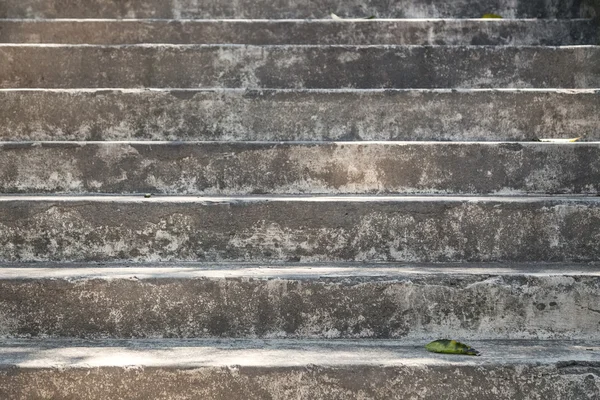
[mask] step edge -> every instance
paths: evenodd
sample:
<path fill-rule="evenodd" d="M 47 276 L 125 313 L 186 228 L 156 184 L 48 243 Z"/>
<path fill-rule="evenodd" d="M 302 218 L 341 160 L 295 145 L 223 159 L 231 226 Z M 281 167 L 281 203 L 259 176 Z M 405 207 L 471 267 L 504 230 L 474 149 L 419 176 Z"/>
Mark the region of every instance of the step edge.
<path fill-rule="evenodd" d="M 47 280 L 72 282 L 92 280 L 112 281 L 117 280 L 174 280 L 205 279 L 212 280 L 235 279 L 278 280 L 308 281 L 315 280 L 359 280 L 364 283 L 368 278 L 380 283 L 382 279 L 389 281 L 400 281 L 426 277 L 431 278 L 442 277 L 463 278 L 468 277 L 472 278 L 515 277 L 560 278 L 581 277 L 600 278 L 600 263 L 536 263 L 497 266 L 492 263 L 480 263 L 472 265 L 456 265 L 460 263 L 413 265 L 388 265 L 384 266 L 373 263 L 351 266 L 341 266 L 336 263 L 311 264 L 294 266 L 288 265 L 271 265 L 267 264 L 227 266 L 204 263 L 137 263 L 120 263 L 114 262 L 101 265 L 93 263 L 52 263 L 38 262 L 34 263 L 0 263 L 0 281 L 40 281 Z"/>
<path fill-rule="evenodd" d="M 401 22 L 415 23 L 428 22 L 459 22 L 478 22 L 494 24 L 507 24 L 517 22 L 525 22 L 539 24 L 548 24 L 589 22 L 593 22 L 594 18 L 587 18 L 583 17 L 575 18 L 504 18 L 500 19 L 476 18 L 454 18 L 447 17 L 443 18 L 376 18 L 372 19 L 346 18 L 339 20 L 328 18 L 208 18 L 204 19 L 186 18 L 0 18 L 0 24 L 3 22 L 24 22 L 29 23 L 80 22 L 84 23 L 109 22 L 129 23 L 136 22 L 170 22 L 193 23 L 201 24 L 218 22 L 237 23 L 331 23 L 333 24 L 354 23 Z"/>
<path fill-rule="evenodd" d="M 437 194 L 425 195 L 389 195 L 345 194 L 336 195 L 324 194 L 290 195 L 259 195 L 225 196 L 177 195 L 154 195 L 150 198 L 146 198 L 143 194 L 138 195 L 104 194 L 90 194 L 80 195 L 58 194 L 54 195 L 42 194 L 35 195 L 9 194 L 0 194 L 0 203 L 20 201 L 25 202 L 62 202 L 66 203 L 86 201 L 91 202 L 112 202 L 135 203 L 149 202 L 160 203 L 175 203 L 179 204 L 188 203 L 220 203 L 237 202 L 241 203 L 266 202 L 402 202 L 417 202 L 480 203 L 533 203 L 537 202 L 544 203 L 600 203 L 600 196 L 594 194 L 570 195 L 551 195 L 541 196 L 537 194 L 529 195 L 441 195 Z"/>
<path fill-rule="evenodd" d="M 478 50 L 485 49 L 500 51 L 529 50 L 535 50 L 556 51 L 574 49 L 592 49 L 596 50 L 600 49 L 600 45 L 567 45 L 557 46 L 535 45 L 519 45 L 509 46 L 487 45 L 422 45 L 418 44 L 408 45 L 373 44 L 361 45 L 329 44 L 267 44 L 263 45 L 247 44 L 192 44 L 158 43 L 118 44 L 71 44 L 49 43 L 0 43 L 0 49 L 5 48 L 53 48 L 76 49 L 88 48 L 97 49 L 134 49 L 132 48 L 145 49 L 213 49 L 228 48 L 235 49 L 326 49 L 332 48 L 352 50 L 369 49 L 379 49 L 383 50 L 424 48 L 453 50 L 458 49 Z"/>

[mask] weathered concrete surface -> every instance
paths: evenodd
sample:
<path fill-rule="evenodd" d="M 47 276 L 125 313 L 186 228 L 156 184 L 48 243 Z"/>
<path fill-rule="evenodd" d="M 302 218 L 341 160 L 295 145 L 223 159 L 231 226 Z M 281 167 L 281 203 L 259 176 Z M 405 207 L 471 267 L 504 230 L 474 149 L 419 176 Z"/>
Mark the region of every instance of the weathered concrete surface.
<path fill-rule="evenodd" d="M 146 193 L 219 195 L 319 193 L 323 194 L 374 193 L 530 194 L 535 193 L 600 194 L 600 143 L 458 143 L 436 142 L 346 142 L 294 143 L 244 142 L 58 142 L 8 143 L 0 143 L 0 193 Z"/>
<path fill-rule="evenodd" d="M 154 338 L 240 337 L 319 338 L 388 338 L 421 339 L 452 337 L 472 340 L 491 339 L 564 339 L 600 340 L 600 265 L 583 266 L 575 264 L 541 265 L 450 264 L 434 265 L 354 265 L 336 264 L 260 266 L 252 265 L 229 266 L 182 263 L 175 266 L 123 264 L 104 267 L 62 264 L 25 267 L 21 264 L 5 265 L 0 268 L 0 335 L 11 337 Z"/>
<path fill-rule="evenodd" d="M 442 261 L 591 261 L 600 259 L 600 197 L 559 198 L 553 197 L 387 197 L 383 196 L 287 197 L 177 197 L 75 196 L 5 196 L 0 198 L 0 259 L 7 261 L 132 260 L 141 261 L 178 260 L 201 261 L 405 261 L 417 262 Z"/>
<path fill-rule="evenodd" d="M 512 140 L 516 141 L 555 137 L 570 138 L 583 136 L 583 140 L 600 140 L 600 91 L 593 89 L 567 90 L 331 90 L 137 90 L 25 90 L 0 90 L 0 137 L 4 140 L 223 140 L 259 140 L 263 141 L 306 140 L 475 140 L 483 141 Z"/>
<path fill-rule="evenodd" d="M 0 397 L 13 400 L 69 399 L 92 400 L 124 398 L 131 399 L 266 399 L 429 399 L 433 398 L 454 399 L 474 398 L 483 400 L 500 399 L 597 399 L 600 395 L 600 347 L 599 343 L 526 341 L 520 342 L 477 342 L 471 343 L 483 352 L 483 357 L 462 357 L 428 353 L 421 344 L 405 345 L 388 341 L 179 341 L 161 340 L 157 341 L 109 341 L 99 342 L 71 341 L 5 341 L 1 348 Z"/>
<path fill-rule="evenodd" d="M 128 1 L 108 0 L 4 0 L 0 5 L 0 18 L 189 18 L 320 18 L 327 17 L 333 12 L 341 16 L 356 17 L 365 17 L 373 15 L 380 17 L 409 18 L 438 17 L 466 17 L 479 18 L 484 14 L 492 12 L 500 14 L 506 18 L 520 17 L 541 18 L 572 18 L 580 15 L 581 0 L 488 0 L 484 1 L 470 0 L 439 0 L 421 1 L 405 0 L 392 2 L 385 0 L 326 0 L 314 1 L 282 0 L 274 2 L 270 0 L 209 1 L 199 0 L 132 0 Z"/>
<path fill-rule="evenodd" d="M 214 45 L 121 45 L 109 46 L 30 44 L 1 44 L 0 49 L 0 88 L 135 88 L 144 87 L 175 88 L 207 87 L 250 88 L 473 88 L 501 87 L 506 88 L 600 88 L 600 46 L 530 47 L 476 46 L 286 46 Z"/>
<path fill-rule="evenodd" d="M 582 0 L 580 7 L 580 14 L 590 18 L 594 18 L 599 21 L 600 17 L 600 0 Z"/>
<path fill-rule="evenodd" d="M 259 45 L 266 44 L 332 44 L 355 45 L 385 44 L 396 45 L 590 45 L 600 44 L 600 31 L 596 23 L 589 19 L 559 20 L 463 20 L 459 19 L 439 20 L 372 20 L 350 21 L 321 20 L 83 20 L 0 20 L 0 43 L 120 44 L 159 43 L 202 44 L 230 43 Z"/>

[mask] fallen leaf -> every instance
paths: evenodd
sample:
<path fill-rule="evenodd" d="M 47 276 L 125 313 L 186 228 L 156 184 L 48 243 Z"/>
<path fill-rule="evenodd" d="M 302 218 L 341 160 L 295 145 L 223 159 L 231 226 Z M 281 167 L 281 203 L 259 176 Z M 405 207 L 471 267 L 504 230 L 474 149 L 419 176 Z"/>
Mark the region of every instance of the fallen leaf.
<path fill-rule="evenodd" d="M 540 142 L 549 142 L 560 143 L 575 142 L 582 138 L 580 137 L 576 137 L 578 138 L 571 138 L 567 139 L 557 138 L 539 139 Z"/>
<path fill-rule="evenodd" d="M 368 20 L 377 18 L 374 15 L 366 17 L 360 18 L 344 18 L 340 17 L 333 13 L 330 13 L 331 17 L 333 20 L 337 20 L 354 21 L 363 20 L 367 19 Z"/>
<path fill-rule="evenodd" d="M 502 16 L 496 14 L 490 13 L 488 14 L 484 14 L 482 17 L 482 19 L 502 19 Z"/>
<path fill-rule="evenodd" d="M 428 351 L 436 353 L 453 354 L 475 356 L 479 356 L 480 352 L 476 350 L 465 344 L 453 340 L 445 339 L 437 340 L 430 343 L 425 346 Z"/>

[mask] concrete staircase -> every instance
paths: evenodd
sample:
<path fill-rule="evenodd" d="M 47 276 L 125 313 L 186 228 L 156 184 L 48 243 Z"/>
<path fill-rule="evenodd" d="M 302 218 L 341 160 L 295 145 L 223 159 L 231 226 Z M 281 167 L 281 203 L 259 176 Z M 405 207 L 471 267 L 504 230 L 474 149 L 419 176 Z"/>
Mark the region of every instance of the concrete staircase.
<path fill-rule="evenodd" d="M 574 0 L 345 0 L 237 0 L 5 0 L 0 3 L 0 240 L 0 400 L 212 399 L 600 399 L 600 89 L 600 31 L 591 5 Z M 483 352 L 481 358 L 428 353 L 422 346 L 441 337 L 462 340 Z M 581 137 L 577 143 L 544 143 L 538 139 Z M 475 20 L 486 13 L 501 14 L 505 19 Z M 378 17 L 370 20 L 331 20 L 332 12 L 343 18 Z"/>

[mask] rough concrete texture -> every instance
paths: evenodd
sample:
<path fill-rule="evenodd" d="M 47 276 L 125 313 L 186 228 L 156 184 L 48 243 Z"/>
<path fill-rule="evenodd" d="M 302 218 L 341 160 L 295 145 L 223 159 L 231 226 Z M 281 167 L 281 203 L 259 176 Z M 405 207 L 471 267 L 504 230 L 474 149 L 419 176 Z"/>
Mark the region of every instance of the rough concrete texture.
<path fill-rule="evenodd" d="M 9 43 L 118 44 L 160 43 L 199 44 L 300 44 L 325 44 L 362 45 L 378 44 L 403 45 L 590 45 L 600 44 L 600 30 L 593 20 L 508 20 L 503 19 L 489 20 L 371 20 L 349 21 L 324 20 L 83 20 L 0 20 L 0 42 Z"/>
<path fill-rule="evenodd" d="M 121 45 L 109 46 L 30 44 L 1 44 L 0 49 L 0 88 L 137 88 L 141 87 L 178 88 L 206 87 L 255 88 L 476 88 L 502 87 L 507 88 L 600 88 L 600 46 L 530 47 L 472 46 L 320 46 L 180 45 Z"/>
<path fill-rule="evenodd" d="M 0 143 L 0 193 L 146 193 L 219 195 L 320 193 L 325 194 L 364 193 L 380 193 L 525 194 L 529 193 L 600 194 L 600 143 L 459 143 L 437 142 L 337 142 L 303 143 L 237 142 L 57 142 Z"/>
<path fill-rule="evenodd" d="M 492 12 L 501 14 L 506 18 L 570 18 L 580 16 L 581 0 L 575 0 L 438 0 L 417 1 L 411 0 L 392 1 L 386 0 L 303 0 L 243 0 L 233 1 L 177 0 L 28 0 L 4 0 L 0 5 L 0 18 L 193 18 L 320 18 L 327 17 L 333 12 L 341 16 L 354 17 L 365 17 L 373 15 L 380 17 L 411 18 L 438 17 L 466 17 L 479 18 L 484 14 Z"/>
<path fill-rule="evenodd" d="M 407 345 L 386 341 L 345 341 L 331 342 L 309 341 L 123 341 L 88 342 L 82 341 L 6 341 L 0 349 L 5 354 L 0 371 L 0 397 L 13 400 L 69 399 L 96 400 L 111 398 L 176 400 L 208 398 L 213 399 L 425 399 L 440 398 L 452 400 L 463 399 L 597 399 L 600 395 L 600 345 L 596 343 L 568 342 L 476 342 L 472 344 L 484 352 L 482 357 L 462 357 L 428 353 L 420 344 Z"/>
<path fill-rule="evenodd" d="M 0 90 L 0 137 L 4 140 L 231 140 L 281 141 L 286 140 L 441 140 L 531 140 L 535 138 L 570 138 L 583 136 L 583 140 L 600 140 L 600 91 L 595 89 L 565 90 L 272 90 L 62 90 Z"/>
<path fill-rule="evenodd" d="M 0 198 L 0 259 L 7 261 L 91 261 L 114 260 L 157 261 L 179 260 L 200 261 L 422 261 L 593 261 L 600 259 L 600 197 L 561 198 L 557 197 L 387 197 L 383 196 L 287 197 L 179 197 L 73 196 L 5 196 Z"/>
<path fill-rule="evenodd" d="M 580 6 L 580 15 L 596 19 L 596 21 L 600 21 L 600 0 L 583 0 Z"/>
<path fill-rule="evenodd" d="M 569 264 L 550 265 L 453 265 L 345 265 L 341 264 L 280 266 L 252 266 L 192 265 L 184 263 L 173 267 L 162 265 L 125 265 L 105 267 L 62 264 L 52 267 L 25 267 L 21 264 L 0 267 L 0 335 L 12 337 L 151 338 L 245 337 L 290 338 L 388 338 L 421 339 L 451 337 L 473 340 L 490 339 L 564 339 L 600 340 L 600 270 L 597 265 L 585 266 Z"/>

